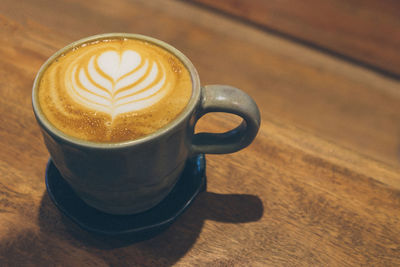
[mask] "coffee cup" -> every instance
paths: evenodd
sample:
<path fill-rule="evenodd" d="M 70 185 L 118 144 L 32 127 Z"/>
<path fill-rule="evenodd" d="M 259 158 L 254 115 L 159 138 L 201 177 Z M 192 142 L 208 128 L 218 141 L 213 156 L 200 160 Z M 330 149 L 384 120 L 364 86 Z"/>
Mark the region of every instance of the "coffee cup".
<path fill-rule="evenodd" d="M 260 115 L 257 105 L 249 95 L 234 87 L 226 85 L 215 85 L 201 86 L 197 71 L 188 58 L 175 48 L 162 41 L 144 35 L 121 33 L 111 33 L 93 36 L 77 41 L 61 49 L 48 59 L 39 70 L 33 85 L 32 102 L 34 113 L 43 135 L 44 141 L 53 162 L 63 177 L 80 198 L 87 204 L 101 211 L 112 214 L 133 214 L 148 210 L 160 203 L 171 191 L 179 179 L 187 160 L 196 155 L 203 153 L 218 154 L 231 153 L 244 148 L 252 142 L 258 131 L 260 123 Z M 225 133 L 194 133 L 196 122 L 208 112 L 225 112 L 240 116 L 243 120 L 239 126 Z"/>

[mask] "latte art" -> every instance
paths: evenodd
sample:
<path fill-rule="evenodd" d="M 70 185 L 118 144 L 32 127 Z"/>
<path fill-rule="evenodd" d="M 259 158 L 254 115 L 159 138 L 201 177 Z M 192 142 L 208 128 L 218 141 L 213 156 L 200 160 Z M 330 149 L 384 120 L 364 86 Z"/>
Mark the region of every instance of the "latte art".
<path fill-rule="evenodd" d="M 40 106 L 45 116 L 53 125 L 64 133 L 81 139 L 98 142 L 116 142 L 135 139 L 156 131 L 175 119 L 182 111 L 190 99 L 192 87 L 190 75 L 182 62 L 170 52 L 156 45 L 135 39 L 112 39 L 87 43 L 73 49 L 61 55 L 52 62 L 43 73 L 40 79 L 38 93 Z"/>
<path fill-rule="evenodd" d="M 118 51 L 108 50 L 99 55 L 90 56 L 86 62 L 79 59 L 75 62 L 69 68 L 70 75 L 66 76 L 66 82 L 68 93 L 78 102 L 95 110 L 102 111 L 108 114 L 113 118 L 118 114 L 140 110 L 148 107 L 156 103 L 167 94 L 170 88 L 166 81 L 166 73 L 165 68 L 160 63 L 144 58 L 139 54 L 132 50 Z"/>

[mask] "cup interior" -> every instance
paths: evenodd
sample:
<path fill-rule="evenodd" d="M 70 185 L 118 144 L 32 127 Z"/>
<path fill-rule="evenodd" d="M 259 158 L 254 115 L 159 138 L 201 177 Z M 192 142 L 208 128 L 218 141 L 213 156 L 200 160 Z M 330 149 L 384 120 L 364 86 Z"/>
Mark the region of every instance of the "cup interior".
<path fill-rule="evenodd" d="M 109 149 L 116 148 L 128 147 L 134 144 L 150 141 L 160 135 L 166 134 L 173 130 L 192 114 L 200 98 L 200 83 L 197 71 L 192 63 L 184 54 L 174 47 L 162 41 L 145 35 L 125 33 L 108 33 L 89 37 L 79 40 L 68 45 L 58 51 L 49 58 L 41 67 L 38 72 L 34 81 L 32 93 L 32 104 L 35 116 L 42 129 L 55 138 L 64 142 L 80 146 L 100 149 L 105 148 Z M 86 43 L 104 40 L 108 39 L 136 39 L 152 43 L 170 52 L 180 60 L 189 71 L 192 83 L 192 94 L 188 103 L 182 112 L 172 121 L 163 127 L 150 134 L 137 139 L 113 143 L 88 141 L 67 135 L 52 125 L 50 121 L 46 117 L 42 111 L 39 104 L 37 92 L 42 75 L 50 64 L 64 53 L 69 51 L 76 47 L 79 47 Z"/>

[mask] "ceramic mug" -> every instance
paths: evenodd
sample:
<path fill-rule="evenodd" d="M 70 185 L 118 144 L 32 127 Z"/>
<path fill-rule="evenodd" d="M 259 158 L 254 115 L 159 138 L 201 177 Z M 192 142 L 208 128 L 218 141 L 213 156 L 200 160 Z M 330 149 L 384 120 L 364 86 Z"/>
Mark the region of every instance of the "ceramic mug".
<path fill-rule="evenodd" d="M 34 113 L 42 132 L 45 144 L 55 165 L 63 177 L 82 200 L 89 205 L 101 211 L 112 214 L 132 214 L 148 210 L 162 201 L 173 188 L 179 178 L 187 159 L 200 153 L 222 154 L 235 152 L 249 145 L 257 134 L 260 124 L 260 115 L 258 107 L 251 97 L 239 89 L 226 85 L 210 85 L 201 87 L 198 74 L 195 68 L 188 58 L 175 48 L 159 40 L 146 36 L 134 34 L 111 33 L 93 36 L 75 42 L 61 49 L 48 59 L 40 69 L 34 81 L 32 99 Z M 127 38 L 138 39 L 153 43 L 169 51 L 182 61 L 189 72 L 192 80 L 192 94 L 189 102 L 181 114 L 170 123 L 153 133 L 138 139 L 117 143 L 100 143 L 81 140 L 67 135 L 56 128 L 48 121 L 41 110 L 38 100 L 38 84 L 45 69 L 59 56 L 74 47 L 78 47 L 85 43 L 111 38 Z M 242 123 L 236 128 L 224 133 L 200 133 L 194 134 L 195 125 L 199 118 L 210 112 L 225 112 L 235 114 L 243 118 Z"/>

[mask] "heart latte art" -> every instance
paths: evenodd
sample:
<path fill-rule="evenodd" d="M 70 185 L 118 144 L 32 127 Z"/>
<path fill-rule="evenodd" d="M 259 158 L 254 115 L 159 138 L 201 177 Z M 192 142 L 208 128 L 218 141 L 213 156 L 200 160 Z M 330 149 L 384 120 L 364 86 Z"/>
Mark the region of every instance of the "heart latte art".
<path fill-rule="evenodd" d="M 138 40 L 128 39 L 115 39 L 86 44 L 80 47 L 75 48 L 59 57 L 46 69 L 41 78 L 39 86 L 39 100 L 41 108 L 48 119 L 51 123 L 66 134 L 86 140 L 101 142 L 116 142 L 135 139 L 153 132 L 164 126 L 176 117 L 188 103 L 191 93 L 191 81 L 189 73 L 180 60 L 167 51 L 155 45 Z"/>
<path fill-rule="evenodd" d="M 65 78 L 68 92 L 72 98 L 83 105 L 99 111 L 107 113 L 113 118 L 119 114 L 143 109 L 153 105 L 163 98 L 169 92 L 170 86 L 166 79 L 167 74 L 164 67 L 158 62 L 143 58 L 140 54 L 132 50 L 119 51 L 107 50 L 99 55 L 88 56 L 88 60 L 83 61 L 79 58 L 68 69 L 68 74 Z"/>

